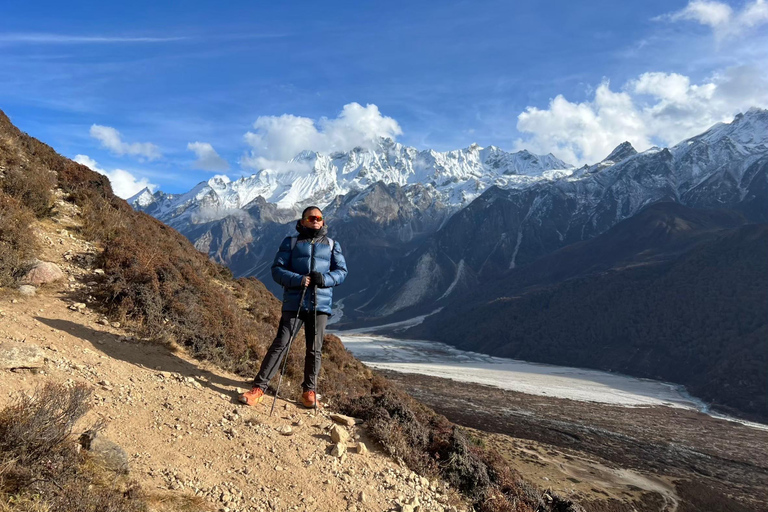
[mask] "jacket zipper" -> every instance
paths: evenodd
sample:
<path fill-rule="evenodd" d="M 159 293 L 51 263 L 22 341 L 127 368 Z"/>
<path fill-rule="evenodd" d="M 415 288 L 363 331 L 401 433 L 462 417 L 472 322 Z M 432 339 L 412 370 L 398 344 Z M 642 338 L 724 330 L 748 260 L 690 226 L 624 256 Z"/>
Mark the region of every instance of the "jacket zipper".
<path fill-rule="evenodd" d="M 316 239 L 312 237 L 310 244 L 310 272 L 313 272 L 315 269 L 315 247 Z M 317 304 L 313 301 L 313 307 L 316 308 Z M 316 295 L 311 300 L 316 302 Z M 315 295 L 317 294 L 312 294 Z"/>

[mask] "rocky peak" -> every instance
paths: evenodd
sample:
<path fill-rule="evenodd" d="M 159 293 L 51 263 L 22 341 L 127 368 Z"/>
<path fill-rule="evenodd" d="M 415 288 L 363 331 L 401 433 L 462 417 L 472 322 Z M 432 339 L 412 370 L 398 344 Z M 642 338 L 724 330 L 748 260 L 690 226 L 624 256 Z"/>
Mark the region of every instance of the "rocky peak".
<path fill-rule="evenodd" d="M 628 158 L 637 154 L 637 152 L 630 142 L 626 141 L 617 146 L 602 162 L 609 162 L 617 163 Z"/>
<path fill-rule="evenodd" d="M 146 187 L 133 196 L 127 199 L 128 203 L 135 208 L 144 208 L 155 202 L 156 199 L 155 196 L 149 188 Z"/>

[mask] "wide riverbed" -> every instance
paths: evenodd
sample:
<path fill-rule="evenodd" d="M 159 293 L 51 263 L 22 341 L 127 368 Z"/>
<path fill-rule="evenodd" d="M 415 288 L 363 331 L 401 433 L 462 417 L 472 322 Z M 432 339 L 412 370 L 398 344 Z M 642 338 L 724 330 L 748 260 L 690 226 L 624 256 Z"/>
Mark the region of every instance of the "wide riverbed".
<path fill-rule="evenodd" d="M 706 405 L 685 392 L 683 387 L 675 384 L 586 369 L 532 363 L 459 350 L 446 344 L 428 341 L 395 339 L 384 336 L 364 333 L 346 333 L 342 331 L 335 333 L 356 357 L 371 367 L 406 373 L 415 373 L 451 379 L 456 381 L 478 383 L 530 394 L 626 406 L 638 406 L 661 405 L 706 411 Z"/>

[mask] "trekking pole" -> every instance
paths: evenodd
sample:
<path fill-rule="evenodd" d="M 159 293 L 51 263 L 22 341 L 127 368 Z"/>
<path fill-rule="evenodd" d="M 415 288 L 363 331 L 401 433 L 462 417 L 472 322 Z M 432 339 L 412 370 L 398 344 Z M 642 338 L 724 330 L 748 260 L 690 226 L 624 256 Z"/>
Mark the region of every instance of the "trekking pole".
<path fill-rule="evenodd" d="M 317 324 L 317 284 L 315 284 L 313 288 L 313 299 L 314 331 L 314 338 L 313 342 L 315 351 L 317 348 L 318 329 Z M 317 415 L 319 395 L 318 395 L 317 391 L 319 387 L 319 378 L 320 368 L 318 367 L 316 372 L 315 381 L 315 393 L 314 412 L 314 416 Z"/>
<path fill-rule="evenodd" d="M 296 316 L 292 325 L 291 334 L 283 358 L 282 369 L 280 373 L 278 384 L 270 411 L 269 417 L 272 416 L 278 395 L 283 375 L 287 365 L 287 360 L 291 345 L 296 335 L 298 330 L 296 327 L 307 288 L 308 287 L 304 286 L 302 292 Z"/>

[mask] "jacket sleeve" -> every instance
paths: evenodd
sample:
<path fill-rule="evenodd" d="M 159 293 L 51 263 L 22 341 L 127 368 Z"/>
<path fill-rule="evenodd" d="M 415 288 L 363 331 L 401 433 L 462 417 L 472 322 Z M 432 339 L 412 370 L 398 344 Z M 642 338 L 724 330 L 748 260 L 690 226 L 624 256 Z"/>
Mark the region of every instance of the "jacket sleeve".
<path fill-rule="evenodd" d="M 291 254 L 291 237 L 286 237 L 281 244 L 274 260 L 271 270 L 274 281 L 284 287 L 293 288 L 299 288 L 301 285 L 301 280 L 303 276 L 290 270 L 289 271 Z"/>
<path fill-rule="evenodd" d="M 342 249 L 338 241 L 334 241 L 333 249 L 331 254 L 330 269 L 328 273 L 323 274 L 323 287 L 329 287 L 336 286 L 342 283 L 346 277 L 348 272 L 345 259 L 342 253 Z"/>

